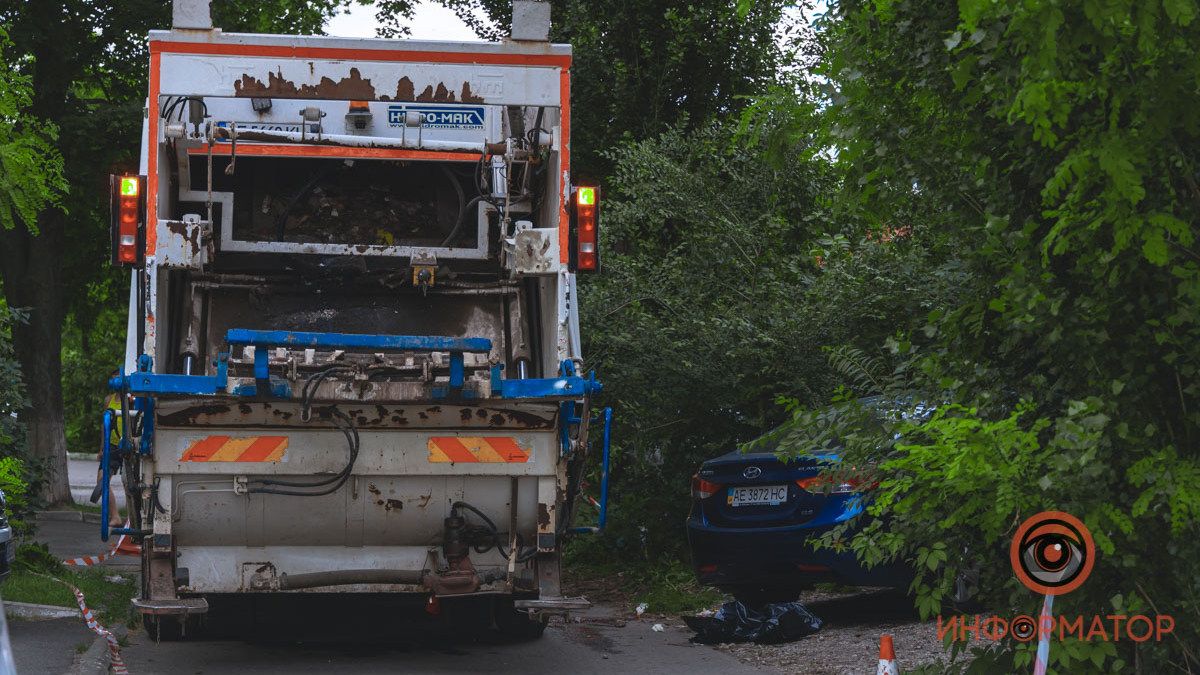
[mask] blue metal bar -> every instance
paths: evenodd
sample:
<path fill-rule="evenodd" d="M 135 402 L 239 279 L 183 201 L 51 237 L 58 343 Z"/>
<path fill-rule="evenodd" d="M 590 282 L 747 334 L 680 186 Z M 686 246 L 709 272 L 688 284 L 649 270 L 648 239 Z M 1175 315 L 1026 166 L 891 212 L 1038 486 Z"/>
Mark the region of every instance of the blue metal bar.
<path fill-rule="evenodd" d="M 265 382 L 269 379 L 269 351 L 265 348 L 256 347 L 254 354 L 254 375 L 255 379 Z"/>
<path fill-rule="evenodd" d="M 284 331 L 260 331 L 244 329 L 230 329 L 225 336 L 229 345 L 252 345 L 256 347 L 281 346 L 311 348 L 364 348 L 395 351 L 439 351 L 483 353 L 492 350 L 492 340 L 485 338 L 458 338 L 431 336 L 404 336 L 373 334 L 351 334 Z"/>
<path fill-rule="evenodd" d="M 502 380 L 499 392 L 493 391 L 493 395 L 508 399 L 535 398 L 578 398 L 601 391 L 602 385 L 592 377 L 588 379 L 578 377 L 506 380 Z"/>
<path fill-rule="evenodd" d="M 603 446 L 601 473 L 601 495 L 599 500 L 597 526 L 581 526 L 570 528 L 568 532 L 578 534 L 597 534 L 603 532 L 606 527 L 609 491 L 609 480 L 611 456 L 611 438 L 612 408 L 607 406 L 602 412 L 603 426 L 602 442 Z"/>
<path fill-rule="evenodd" d="M 111 437 L 113 426 L 114 410 L 108 409 L 103 412 L 102 427 L 103 437 L 101 459 L 101 469 L 102 473 L 101 482 L 101 509 L 100 520 L 102 541 L 107 542 L 109 538 L 109 518 L 110 506 L 109 499 L 110 469 L 109 464 L 111 452 Z"/>
<path fill-rule="evenodd" d="M 193 376 L 140 372 L 125 376 L 119 376 L 109 380 L 109 388 L 118 391 L 127 391 L 134 394 L 205 394 L 209 395 L 224 392 L 226 384 L 223 377 L 215 376 Z"/>
<path fill-rule="evenodd" d="M 453 393 L 462 389 L 465 377 L 465 365 L 463 353 L 459 352 L 451 352 L 449 359 L 449 387 Z"/>
<path fill-rule="evenodd" d="M 142 413 L 142 433 L 138 450 L 139 454 L 148 455 L 153 453 L 154 423 L 154 399 L 147 396 L 143 396 L 134 398 L 134 409 Z"/>
<path fill-rule="evenodd" d="M 603 448 L 601 474 L 601 491 L 598 521 L 598 530 L 603 531 L 606 525 L 609 491 L 611 433 L 611 427 L 613 414 L 611 406 L 603 409 L 603 433 L 602 438 Z"/>

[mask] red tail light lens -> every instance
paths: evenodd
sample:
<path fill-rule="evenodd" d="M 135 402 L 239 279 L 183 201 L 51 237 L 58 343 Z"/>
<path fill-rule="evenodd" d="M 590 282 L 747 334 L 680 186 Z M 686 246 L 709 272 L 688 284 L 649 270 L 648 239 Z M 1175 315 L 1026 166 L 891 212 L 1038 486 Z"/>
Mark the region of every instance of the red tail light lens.
<path fill-rule="evenodd" d="M 598 229 L 599 189 L 590 185 L 576 188 L 574 204 L 575 232 L 575 247 L 574 254 L 576 271 L 597 271 L 599 267 Z"/>
<path fill-rule="evenodd" d="M 713 496 L 723 488 L 723 485 L 705 480 L 697 475 L 692 476 L 692 494 L 695 499 L 706 499 Z"/>
<path fill-rule="evenodd" d="M 120 265 L 137 265 L 140 261 L 139 236 L 143 210 L 143 179 L 138 176 L 112 176 L 112 211 L 113 263 Z"/>
<path fill-rule="evenodd" d="M 878 486 L 878 481 L 868 483 L 861 477 L 851 477 L 842 482 L 836 484 L 827 476 L 819 475 L 796 480 L 796 484 L 803 490 L 816 494 L 847 494 L 871 489 Z"/>

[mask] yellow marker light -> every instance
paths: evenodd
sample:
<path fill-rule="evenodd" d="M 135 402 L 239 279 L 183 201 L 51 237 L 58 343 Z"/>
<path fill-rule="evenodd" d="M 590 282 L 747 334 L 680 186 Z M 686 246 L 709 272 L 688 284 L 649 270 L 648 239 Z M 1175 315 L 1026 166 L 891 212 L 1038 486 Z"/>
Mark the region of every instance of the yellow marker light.
<path fill-rule="evenodd" d="M 120 177 L 120 196 L 137 196 L 139 192 L 139 181 L 137 177 Z"/>
<path fill-rule="evenodd" d="M 577 204 L 587 206 L 595 205 L 596 199 L 595 188 L 591 187 L 580 187 L 577 191 Z"/>

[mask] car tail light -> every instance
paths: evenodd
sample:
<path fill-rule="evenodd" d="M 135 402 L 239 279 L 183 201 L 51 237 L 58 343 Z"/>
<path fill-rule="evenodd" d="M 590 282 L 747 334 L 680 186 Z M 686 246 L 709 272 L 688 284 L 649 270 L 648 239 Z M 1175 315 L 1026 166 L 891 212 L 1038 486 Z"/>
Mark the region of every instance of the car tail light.
<path fill-rule="evenodd" d="M 878 481 L 867 483 L 862 478 L 852 477 L 835 485 L 827 476 L 820 475 L 796 480 L 796 484 L 802 489 L 814 493 L 825 493 L 828 486 L 828 494 L 847 494 L 872 489 L 878 486 Z"/>
<path fill-rule="evenodd" d="M 856 491 L 854 485 L 850 482 L 841 483 L 835 486 L 832 483 L 827 477 L 819 475 L 796 480 L 796 484 L 803 490 L 813 493 L 846 494 L 851 493 Z"/>
<path fill-rule="evenodd" d="M 135 266 L 141 263 L 141 247 L 142 225 L 144 210 L 144 179 L 139 176 L 114 176 L 110 177 L 111 190 L 110 209 L 113 265 Z"/>
<path fill-rule="evenodd" d="M 699 566 L 698 569 L 699 572 L 708 574 L 709 573 L 713 573 L 718 570 L 718 566 L 715 564 L 705 564 Z"/>
<path fill-rule="evenodd" d="M 694 498 L 699 499 L 706 499 L 713 496 L 722 489 L 723 485 L 708 481 L 702 478 L 697 474 L 692 477 L 692 493 Z"/>
<path fill-rule="evenodd" d="M 599 188 L 594 186 L 582 186 L 575 189 L 575 193 L 573 213 L 574 217 L 574 248 L 573 253 L 575 271 L 599 271 L 598 230 Z"/>

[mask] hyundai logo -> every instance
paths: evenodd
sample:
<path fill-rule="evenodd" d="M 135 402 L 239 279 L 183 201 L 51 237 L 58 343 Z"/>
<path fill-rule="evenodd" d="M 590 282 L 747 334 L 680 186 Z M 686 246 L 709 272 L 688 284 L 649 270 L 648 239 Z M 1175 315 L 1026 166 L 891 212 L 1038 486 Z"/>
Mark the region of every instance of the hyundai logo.
<path fill-rule="evenodd" d="M 756 478 L 760 476 L 762 472 L 762 468 L 755 466 L 751 466 L 746 468 L 743 472 L 743 476 L 748 479 L 752 479 Z"/>

